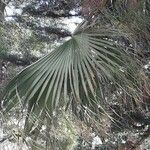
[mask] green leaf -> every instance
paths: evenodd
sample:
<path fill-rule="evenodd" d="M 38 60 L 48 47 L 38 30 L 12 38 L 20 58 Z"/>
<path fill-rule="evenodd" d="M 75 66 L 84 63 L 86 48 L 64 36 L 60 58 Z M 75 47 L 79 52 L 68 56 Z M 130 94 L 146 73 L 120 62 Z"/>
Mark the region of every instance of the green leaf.
<path fill-rule="evenodd" d="M 58 107 L 63 104 L 65 105 L 68 98 L 71 94 L 78 104 L 83 104 L 82 96 L 88 98 L 84 100 L 84 105 L 88 105 L 94 103 L 91 97 L 95 97 L 97 87 L 102 86 L 97 83 L 97 79 L 100 80 L 107 80 L 121 84 L 120 80 L 124 80 L 123 84 L 125 85 L 129 84 L 132 88 L 132 82 L 130 82 L 127 74 L 125 74 L 119 70 L 123 67 L 130 66 L 131 59 L 127 53 L 113 41 L 109 42 L 105 37 L 113 38 L 118 36 L 117 31 L 105 28 L 88 27 L 83 30 L 82 25 L 71 38 L 55 50 L 38 61 L 25 69 L 12 80 L 7 87 L 4 98 L 4 108 L 6 108 L 6 112 L 10 110 L 17 102 L 15 98 L 18 93 L 25 109 L 28 105 L 28 115 L 36 114 L 37 117 L 41 112 L 45 108 L 51 112 L 50 114 Z M 26 119 L 26 123 L 30 120 Z M 17 93 L 15 92 L 17 87 Z M 118 79 L 115 77 L 119 77 Z"/>

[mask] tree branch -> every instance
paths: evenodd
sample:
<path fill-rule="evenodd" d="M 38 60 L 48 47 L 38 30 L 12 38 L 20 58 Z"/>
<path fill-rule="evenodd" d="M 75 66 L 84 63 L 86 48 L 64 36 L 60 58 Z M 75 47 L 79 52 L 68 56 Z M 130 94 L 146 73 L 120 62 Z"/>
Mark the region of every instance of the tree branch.
<path fill-rule="evenodd" d="M 44 27 L 38 26 L 32 22 L 31 21 L 27 21 L 20 16 L 10 16 L 16 18 L 16 21 L 23 24 L 22 25 L 22 26 L 30 28 L 32 30 L 37 31 L 43 33 L 43 32 L 48 35 L 53 34 L 57 35 L 59 38 L 64 38 L 70 36 L 71 36 L 71 32 L 68 31 L 68 30 L 61 28 L 46 26 Z"/>
<path fill-rule="evenodd" d="M 20 58 L 19 56 L 10 54 L 4 54 L 0 56 L 0 60 L 1 59 L 5 61 L 8 61 L 16 65 L 22 66 L 26 66 L 29 65 L 33 62 L 38 61 L 36 60 L 40 59 L 34 56 L 31 56 L 30 59 Z"/>
<path fill-rule="evenodd" d="M 37 10 L 36 8 L 31 6 L 26 6 L 28 7 L 23 8 L 23 13 L 27 13 L 31 15 L 31 16 L 46 17 L 55 18 L 66 17 L 81 16 L 81 12 L 79 12 L 75 14 L 71 14 L 71 13 L 67 11 L 68 12 L 59 13 L 55 11 L 52 11 L 50 8 L 46 7 L 48 8 L 44 7 L 43 8 L 39 7 Z"/>

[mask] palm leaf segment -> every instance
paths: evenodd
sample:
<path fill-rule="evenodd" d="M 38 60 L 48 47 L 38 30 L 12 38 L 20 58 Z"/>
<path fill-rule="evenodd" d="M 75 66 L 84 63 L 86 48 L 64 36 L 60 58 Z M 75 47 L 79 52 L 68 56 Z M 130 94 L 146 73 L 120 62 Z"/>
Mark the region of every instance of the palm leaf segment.
<path fill-rule="evenodd" d="M 10 82 L 6 89 L 6 92 L 3 103 L 6 111 L 7 112 L 19 102 L 20 99 L 24 107 L 28 104 L 28 113 L 40 113 L 44 108 L 48 108 L 51 112 L 60 104 L 66 104 L 68 98 L 71 94 L 80 105 L 81 101 L 81 95 L 85 95 L 87 98 L 87 104 L 90 101 L 89 94 L 95 95 L 96 90 L 98 86 L 97 82 L 97 78 L 102 79 L 115 80 L 114 74 L 118 76 L 125 81 L 125 72 L 120 71 L 121 67 L 126 64 L 127 60 L 127 54 L 119 47 L 113 42 L 108 41 L 108 36 L 110 39 L 117 35 L 116 31 L 104 28 L 99 28 L 89 27 L 84 30 L 80 28 L 72 37 L 71 39 L 67 41 L 58 48 L 35 63 L 25 69 L 17 76 Z"/>

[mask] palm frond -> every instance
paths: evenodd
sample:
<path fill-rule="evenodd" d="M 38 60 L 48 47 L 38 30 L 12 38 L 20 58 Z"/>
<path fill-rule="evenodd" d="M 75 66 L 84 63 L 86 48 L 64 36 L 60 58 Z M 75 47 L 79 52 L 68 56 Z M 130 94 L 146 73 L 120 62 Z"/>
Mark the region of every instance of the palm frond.
<path fill-rule="evenodd" d="M 101 80 L 106 79 L 110 81 L 114 81 L 121 85 L 120 80 L 123 80 L 123 84 L 130 86 L 134 85 L 126 76 L 128 72 L 125 67 L 131 62 L 128 55 L 118 44 L 113 41 L 108 41 L 108 39 L 115 39 L 118 35 L 118 31 L 112 29 L 96 27 L 87 27 L 83 29 L 82 25 L 74 34 L 71 39 L 67 41 L 55 50 L 38 61 L 25 69 L 12 80 L 7 87 L 4 98 L 3 105 L 5 109 L 5 112 L 7 112 L 12 108 L 19 102 L 18 97 L 19 94 L 23 107 L 23 108 L 27 108 L 29 115 L 36 114 L 37 118 L 44 108 L 48 109 L 51 113 L 61 104 L 65 105 L 68 101 L 71 94 L 79 105 L 83 103 L 81 96 L 88 98 L 84 101 L 84 105 L 92 103 L 90 96 L 95 97 L 97 88 L 100 85 L 97 83 L 97 79 Z M 124 71 L 120 70 L 124 66 Z M 132 71 L 134 73 L 135 66 Z M 118 81 L 117 77 L 120 77 Z"/>

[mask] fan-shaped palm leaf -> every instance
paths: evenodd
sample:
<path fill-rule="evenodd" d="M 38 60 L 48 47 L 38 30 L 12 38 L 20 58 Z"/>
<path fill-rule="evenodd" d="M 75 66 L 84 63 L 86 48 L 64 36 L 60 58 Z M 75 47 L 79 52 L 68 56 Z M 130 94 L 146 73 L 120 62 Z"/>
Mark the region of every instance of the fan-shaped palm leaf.
<path fill-rule="evenodd" d="M 55 108 L 61 104 L 66 105 L 70 93 L 74 98 L 80 105 L 82 103 L 81 98 L 83 94 L 87 99 L 83 101 L 86 106 L 86 102 L 89 104 L 91 100 L 89 94 L 95 96 L 98 85 L 97 82 L 97 78 L 101 80 L 106 79 L 114 81 L 117 76 L 122 80 L 123 84 L 128 83 L 128 86 L 130 86 L 132 81 L 128 82 L 126 76 L 129 72 L 126 71 L 126 68 L 122 72 L 121 67 L 127 67 L 126 63 L 130 63 L 128 56 L 125 51 L 124 51 L 112 41 L 108 41 L 108 38 L 111 39 L 118 37 L 118 31 L 105 28 L 95 27 L 88 27 L 83 24 L 75 33 L 71 38 L 55 50 L 38 61 L 25 69 L 10 82 L 6 89 L 6 91 L 3 104 L 6 112 L 7 112 L 19 102 L 19 98 L 21 100 L 23 107 L 28 106 L 28 113 L 37 117 L 40 116 L 41 112 L 46 108 L 52 113 Z M 120 82 L 117 83 L 120 84 Z"/>

